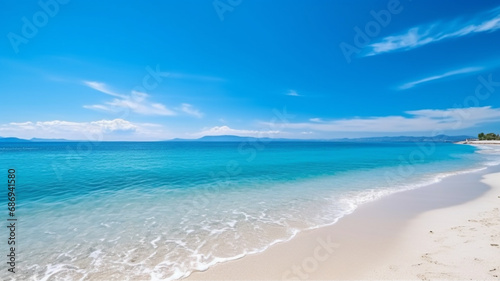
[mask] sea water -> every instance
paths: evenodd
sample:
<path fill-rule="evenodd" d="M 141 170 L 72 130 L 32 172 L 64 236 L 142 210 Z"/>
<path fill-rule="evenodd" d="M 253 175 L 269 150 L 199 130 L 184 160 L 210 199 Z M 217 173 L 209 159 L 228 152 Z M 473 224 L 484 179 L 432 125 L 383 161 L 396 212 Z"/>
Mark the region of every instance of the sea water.
<path fill-rule="evenodd" d="M 434 183 L 447 176 L 479 170 L 489 165 L 499 165 L 499 149 L 440 143 L 366 143 L 249 141 L 239 142 L 102 142 L 0 143 L 0 170 L 5 179 L 4 194 L 0 199 L 3 218 L 8 218 L 7 201 L 7 170 L 16 170 L 16 258 L 16 275 L 3 270 L 0 274 L 2 280 L 64 280 L 173 280 L 188 276 L 193 271 L 206 269 L 212 265 L 262 251 L 273 244 L 291 239 L 300 231 L 332 224 L 364 202 L 375 200 L 385 195 Z M 6 262 L 8 247 L 6 241 L 0 250 Z"/>

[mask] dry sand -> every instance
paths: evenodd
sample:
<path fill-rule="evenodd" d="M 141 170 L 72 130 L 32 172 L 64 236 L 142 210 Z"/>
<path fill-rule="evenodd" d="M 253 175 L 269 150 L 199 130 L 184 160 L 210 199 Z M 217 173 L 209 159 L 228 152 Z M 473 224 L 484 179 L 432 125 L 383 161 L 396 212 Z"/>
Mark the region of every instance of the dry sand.
<path fill-rule="evenodd" d="M 483 141 L 476 140 L 472 141 L 463 141 L 457 142 L 457 144 L 461 144 L 478 145 L 500 145 L 500 140 L 487 140 Z"/>
<path fill-rule="evenodd" d="M 500 210 L 500 173 L 484 175 L 482 182 L 493 187 L 481 197 L 461 205 L 425 212 L 413 219 L 394 242 L 395 248 L 403 251 L 393 250 L 383 261 L 383 266 L 364 273 L 361 278 L 366 279 L 409 279 L 432 280 L 438 279 L 471 280 L 500 280 Z"/>
<path fill-rule="evenodd" d="M 262 253 L 247 256 L 238 260 L 219 264 L 203 272 L 194 272 L 187 280 L 294 280 L 385 279 L 427 280 L 432 279 L 466 279 L 499 280 L 500 272 L 500 175 L 500 167 L 493 167 L 483 171 L 450 177 L 445 179 L 439 183 L 418 189 L 394 194 L 373 202 L 362 205 L 352 214 L 345 217 L 334 225 L 301 233 L 289 242 L 274 245 Z"/>

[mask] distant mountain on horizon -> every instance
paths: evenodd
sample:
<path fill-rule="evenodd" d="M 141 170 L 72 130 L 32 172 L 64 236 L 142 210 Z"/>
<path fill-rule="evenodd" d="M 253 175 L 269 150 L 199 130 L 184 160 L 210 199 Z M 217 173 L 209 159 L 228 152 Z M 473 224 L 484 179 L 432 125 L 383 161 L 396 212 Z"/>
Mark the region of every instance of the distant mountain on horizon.
<path fill-rule="evenodd" d="M 30 142 L 30 140 L 28 140 L 12 137 L 0 137 L 0 142 Z"/>
<path fill-rule="evenodd" d="M 463 141 L 467 139 L 474 139 L 474 137 L 464 135 L 456 136 L 440 135 L 431 137 L 421 136 L 397 136 L 391 137 L 387 136 L 383 137 L 349 138 L 325 139 L 297 139 L 275 138 L 261 138 L 230 135 L 223 135 L 219 136 L 205 136 L 195 139 L 185 139 L 177 138 L 169 140 L 165 140 L 164 142 L 227 142 L 258 141 L 275 141 L 290 142 L 294 141 L 299 142 L 454 142 Z M 77 142 L 77 140 L 55 139 L 46 139 L 40 138 L 24 139 L 13 137 L 0 137 L 0 142 Z"/>
<path fill-rule="evenodd" d="M 455 142 L 462 141 L 475 137 L 463 135 L 457 136 L 439 135 L 431 137 L 423 136 L 399 136 L 391 137 L 387 136 L 383 137 L 350 138 L 324 139 L 296 139 L 274 138 L 263 138 L 249 137 L 230 135 L 223 135 L 219 136 L 206 136 L 196 139 L 184 139 L 176 138 L 168 141 L 172 141 L 187 142 L 191 141 L 202 142 L 212 142 L 216 141 L 225 142 L 231 142 L 255 140 L 276 141 L 295 141 L 306 142 L 310 141 L 333 142 L 431 142 Z"/>
<path fill-rule="evenodd" d="M 24 139 L 13 137 L 0 137 L 0 142 L 73 142 L 72 140 L 60 139 L 50 139 L 34 138 L 27 140 L 29 139 Z"/>
<path fill-rule="evenodd" d="M 78 141 L 80 140 L 75 140 L 59 139 L 49 139 L 37 138 L 33 138 L 31 139 L 30 140 L 30 141 L 35 142 L 71 142 L 69 141 L 73 142 Z"/>

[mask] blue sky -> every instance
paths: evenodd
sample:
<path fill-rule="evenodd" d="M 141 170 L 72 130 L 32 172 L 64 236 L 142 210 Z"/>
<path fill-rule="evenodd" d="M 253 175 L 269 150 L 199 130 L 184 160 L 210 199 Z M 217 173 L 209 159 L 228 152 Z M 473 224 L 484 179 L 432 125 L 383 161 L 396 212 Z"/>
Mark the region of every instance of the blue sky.
<path fill-rule="evenodd" d="M 496 1 L 402 1 L 258 0 L 98 1 L 54 0 L 28 1 L 2 0 L 0 54 L 1 70 L 0 136 L 115 140 L 155 140 L 229 134 L 248 136 L 298 138 L 328 138 L 396 135 L 475 134 L 480 131 L 500 131 L 500 4 Z"/>

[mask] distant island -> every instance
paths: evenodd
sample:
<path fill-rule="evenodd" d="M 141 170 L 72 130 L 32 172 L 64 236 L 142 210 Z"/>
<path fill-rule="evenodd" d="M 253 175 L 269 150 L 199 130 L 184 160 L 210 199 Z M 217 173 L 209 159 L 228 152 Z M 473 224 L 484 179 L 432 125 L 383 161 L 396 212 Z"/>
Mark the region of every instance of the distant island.
<path fill-rule="evenodd" d="M 74 141 L 63 139 L 44 139 L 40 138 L 24 139 L 13 137 L 0 137 L 0 142 L 74 142 Z"/>
<path fill-rule="evenodd" d="M 269 141 L 280 142 L 433 142 L 454 143 L 473 139 L 473 137 L 464 135 L 458 136 L 439 135 L 435 136 L 397 136 L 391 137 L 387 136 L 383 137 L 349 138 L 325 139 L 297 139 L 275 138 L 261 138 L 230 135 L 221 135 L 219 136 L 205 136 L 195 139 L 185 139 L 177 138 L 169 140 L 164 140 L 167 142 L 231 142 L 254 141 L 271 142 Z M 50 139 L 35 138 L 29 139 L 24 139 L 12 137 L 0 137 L 0 142 L 17 142 L 15 143 L 24 142 L 81 142 L 82 140 Z"/>

